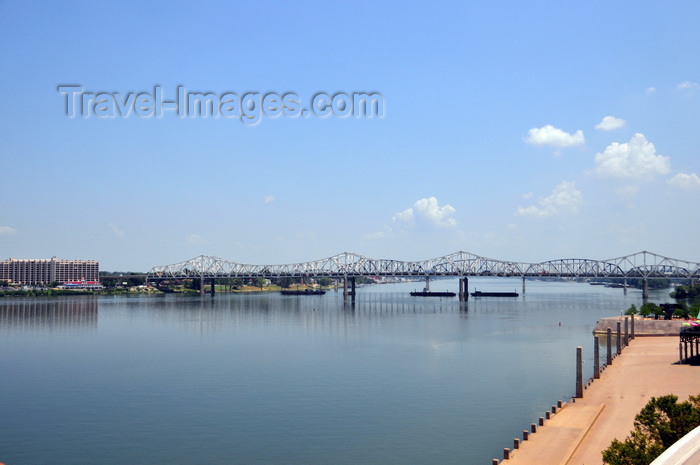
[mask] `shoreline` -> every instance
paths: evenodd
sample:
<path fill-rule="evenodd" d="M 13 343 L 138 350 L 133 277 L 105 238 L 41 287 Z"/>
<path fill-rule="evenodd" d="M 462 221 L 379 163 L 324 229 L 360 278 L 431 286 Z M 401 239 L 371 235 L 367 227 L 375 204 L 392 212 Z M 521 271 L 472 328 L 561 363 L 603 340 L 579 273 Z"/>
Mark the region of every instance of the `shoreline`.
<path fill-rule="evenodd" d="M 678 396 L 680 402 L 692 395 L 697 395 L 700 391 L 698 380 L 700 369 L 696 366 L 678 363 L 678 338 L 673 336 L 635 338 L 600 374 L 600 379 L 587 381 L 582 398 L 574 398 L 538 427 L 533 423 L 533 431 L 526 440 L 522 440 L 514 450 L 504 449 L 504 460 L 500 462 L 494 458 L 493 464 L 500 463 L 511 465 L 589 465 L 602 464 L 602 451 L 608 447 L 613 439 L 624 440 L 634 428 L 634 418 L 651 398 L 671 394 Z M 616 316 L 615 323 L 620 320 Z"/>

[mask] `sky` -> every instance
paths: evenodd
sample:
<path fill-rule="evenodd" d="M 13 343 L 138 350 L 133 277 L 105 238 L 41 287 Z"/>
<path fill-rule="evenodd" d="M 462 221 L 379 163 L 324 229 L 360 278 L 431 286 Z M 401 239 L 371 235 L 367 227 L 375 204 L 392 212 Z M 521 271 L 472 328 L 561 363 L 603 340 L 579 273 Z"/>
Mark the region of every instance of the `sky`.
<path fill-rule="evenodd" d="M 206 254 L 253 265 L 299 263 L 350 251 L 373 258 L 423 260 L 463 251 L 495 259 L 535 262 L 564 258 L 611 259 L 645 250 L 678 259 L 700 262 L 700 176 L 700 2 L 550 1 L 380 2 L 342 2 L 0 2 L 0 258 L 95 259 L 103 271 L 143 271 Z M 375 97 L 371 112 L 352 100 L 355 94 Z M 196 98 L 208 93 L 213 104 L 203 112 Z"/>

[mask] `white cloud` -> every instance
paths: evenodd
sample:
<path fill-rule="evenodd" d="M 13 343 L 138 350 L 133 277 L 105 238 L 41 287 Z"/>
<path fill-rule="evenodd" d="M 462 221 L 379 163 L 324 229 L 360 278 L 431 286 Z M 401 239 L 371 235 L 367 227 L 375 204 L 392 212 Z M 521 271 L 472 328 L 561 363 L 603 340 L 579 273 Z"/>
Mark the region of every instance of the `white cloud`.
<path fill-rule="evenodd" d="M 653 87 L 648 87 L 645 92 L 648 94 L 652 94 L 652 93 L 656 92 L 656 88 L 652 86 Z"/>
<path fill-rule="evenodd" d="M 392 219 L 393 222 L 399 222 L 408 224 L 414 222 L 413 208 L 409 208 L 401 212 L 395 214 Z"/>
<path fill-rule="evenodd" d="M 456 210 L 450 205 L 439 206 L 438 201 L 435 197 L 419 199 L 412 207 L 405 210 L 394 215 L 392 219 L 394 223 L 399 223 L 407 227 L 411 227 L 420 224 L 435 228 L 448 228 L 456 226 L 456 221 L 452 216 Z"/>
<path fill-rule="evenodd" d="M 190 235 L 186 237 L 186 241 L 194 245 L 203 245 L 208 243 L 208 241 L 201 236 L 197 234 L 190 234 Z"/>
<path fill-rule="evenodd" d="M 653 144 L 647 141 L 644 135 L 636 133 L 628 143 L 619 143 L 615 142 L 608 146 L 603 153 L 596 153 L 594 160 L 596 165 L 595 172 L 601 176 L 620 178 L 644 180 L 651 180 L 654 176 L 667 174 L 670 170 L 670 161 L 669 157 L 656 154 L 656 150 Z"/>
<path fill-rule="evenodd" d="M 601 122 L 594 127 L 597 129 L 608 131 L 617 129 L 625 125 L 626 121 L 623 119 L 617 118 L 613 116 L 605 116 Z"/>
<path fill-rule="evenodd" d="M 275 201 L 275 197 L 272 195 L 266 195 L 264 198 L 264 203 L 267 204 L 271 203 Z"/>
<path fill-rule="evenodd" d="M 683 190 L 695 190 L 700 189 L 700 178 L 695 173 L 687 174 L 683 173 L 679 173 L 672 178 L 667 181 L 667 183 L 670 187 Z"/>
<path fill-rule="evenodd" d="M 570 146 L 581 145 L 585 143 L 585 139 L 582 130 L 578 130 L 575 134 L 570 134 L 560 129 L 554 127 L 550 125 L 547 125 L 541 128 L 533 128 L 529 130 L 528 135 L 525 141 L 530 144 L 535 145 L 549 145 L 557 147 L 566 147 Z"/>
<path fill-rule="evenodd" d="M 555 187 L 551 195 L 545 198 L 538 200 L 537 205 L 533 205 L 528 207 L 518 207 L 517 214 L 528 217 L 539 218 L 545 218 L 561 214 L 572 213 L 577 213 L 579 205 L 584 201 L 581 192 L 576 189 L 575 182 L 563 181 Z"/>
<path fill-rule="evenodd" d="M 125 236 L 125 232 L 112 223 L 109 223 L 109 226 L 117 237 L 124 238 Z"/>
<path fill-rule="evenodd" d="M 17 230 L 9 226 L 0 226 L 0 235 L 12 235 L 17 233 Z"/>
<path fill-rule="evenodd" d="M 686 81 L 682 83 L 677 85 L 677 89 L 682 90 L 694 90 L 699 88 L 700 86 L 696 83 L 690 81 Z"/>

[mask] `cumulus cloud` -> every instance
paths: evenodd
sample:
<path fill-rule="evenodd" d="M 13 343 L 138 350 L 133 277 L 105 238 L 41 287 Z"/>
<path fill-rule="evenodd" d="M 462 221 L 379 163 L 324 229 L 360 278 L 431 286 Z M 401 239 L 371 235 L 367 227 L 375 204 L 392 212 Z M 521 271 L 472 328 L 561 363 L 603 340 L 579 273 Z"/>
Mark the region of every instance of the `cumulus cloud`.
<path fill-rule="evenodd" d="M 17 233 L 17 230 L 9 226 L 0 226 L 0 235 L 12 235 Z"/>
<path fill-rule="evenodd" d="M 405 210 L 394 215 L 392 219 L 393 223 L 398 223 L 406 227 L 412 227 L 418 224 L 435 228 L 448 228 L 456 226 L 456 221 L 452 216 L 456 210 L 450 205 L 439 206 L 438 200 L 434 197 L 419 199 L 413 206 Z"/>
<path fill-rule="evenodd" d="M 585 139 L 582 130 L 578 130 L 575 134 L 570 134 L 560 129 L 554 127 L 550 125 L 547 125 L 541 128 L 533 128 L 529 130 L 528 137 L 524 140 L 528 143 L 534 145 L 548 145 L 558 147 L 566 147 L 570 146 L 581 145 L 585 143 Z"/>
<path fill-rule="evenodd" d="M 679 173 L 672 178 L 667 181 L 667 183 L 670 187 L 683 190 L 696 190 L 700 189 L 700 178 L 695 173 L 687 174 L 683 173 Z"/>
<path fill-rule="evenodd" d="M 115 224 L 111 223 L 109 223 L 109 226 L 117 237 L 122 238 L 126 237 L 125 236 L 125 232 L 117 227 Z"/>
<path fill-rule="evenodd" d="M 613 116 L 605 116 L 601 122 L 594 127 L 597 129 L 608 131 L 617 129 L 625 125 L 626 121 L 623 119 L 617 118 Z"/>
<path fill-rule="evenodd" d="M 653 144 L 647 141 L 644 135 L 636 133 L 628 143 L 619 143 L 615 142 L 608 146 L 603 153 L 596 153 L 594 160 L 596 166 L 595 170 L 598 175 L 609 177 L 642 180 L 651 180 L 654 176 L 667 174 L 670 170 L 670 161 L 669 157 L 656 154 L 656 150 Z"/>
<path fill-rule="evenodd" d="M 266 195 L 264 198 L 264 203 L 267 204 L 274 202 L 275 198 L 273 195 Z"/>
<path fill-rule="evenodd" d="M 686 81 L 677 85 L 677 89 L 682 90 L 694 90 L 699 88 L 700 86 L 696 83 L 690 81 Z"/>
<path fill-rule="evenodd" d="M 547 197 L 538 200 L 537 205 L 533 205 L 528 207 L 518 207 L 517 214 L 523 216 L 537 218 L 546 218 L 561 214 L 574 213 L 578 212 L 578 207 L 583 201 L 583 197 L 580 191 L 576 189 L 575 182 L 563 181 L 555 187 L 551 195 Z"/>

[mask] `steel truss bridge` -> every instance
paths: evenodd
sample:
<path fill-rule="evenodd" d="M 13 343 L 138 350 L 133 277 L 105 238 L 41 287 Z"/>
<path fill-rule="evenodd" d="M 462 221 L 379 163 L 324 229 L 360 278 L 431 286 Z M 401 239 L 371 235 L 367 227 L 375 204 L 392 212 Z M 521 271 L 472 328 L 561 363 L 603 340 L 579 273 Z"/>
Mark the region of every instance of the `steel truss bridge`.
<path fill-rule="evenodd" d="M 204 279 L 243 278 L 324 277 L 343 278 L 383 276 L 400 277 L 424 277 L 457 276 L 461 278 L 473 276 L 528 277 L 584 278 L 681 278 L 693 280 L 700 277 L 700 263 L 675 259 L 644 251 L 630 255 L 604 260 L 582 259 L 561 259 L 535 263 L 520 262 L 492 259 L 461 251 L 446 256 L 422 261 L 403 261 L 387 259 L 374 259 L 354 253 L 343 253 L 319 260 L 283 265 L 262 265 L 244 264 L 204 255 L 176 264 L 152 267 L 147 276 L 147 280 L 153 280 L 199 278 Z"/>

